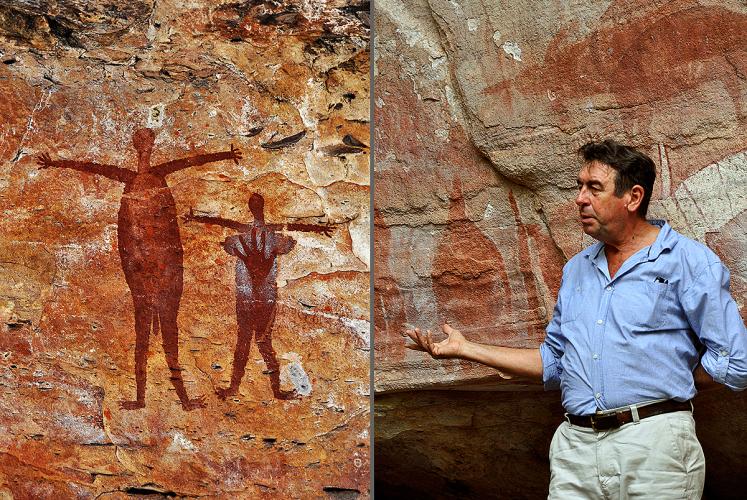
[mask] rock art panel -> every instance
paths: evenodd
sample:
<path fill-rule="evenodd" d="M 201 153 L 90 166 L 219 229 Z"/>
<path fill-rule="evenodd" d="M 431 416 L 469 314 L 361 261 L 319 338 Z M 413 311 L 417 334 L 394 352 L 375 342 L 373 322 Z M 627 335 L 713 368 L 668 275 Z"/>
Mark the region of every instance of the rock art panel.
<path fill-rule="evenodd" d="M 369 497 L 369 261 L 369 145 L 369 98 L 368 3 L 355 1 L 266 3 L 184 2 L 34 2 L 19 0 L 0 5 L 0 245 L 0 470 L 0 498 L 117 498 L 131 495 L 310 498 L 332 496 Z M 264 200 L 258 218 L 248 200 Z M 238 223 L 236 228 L 207 223 L 216 219 Z"/>

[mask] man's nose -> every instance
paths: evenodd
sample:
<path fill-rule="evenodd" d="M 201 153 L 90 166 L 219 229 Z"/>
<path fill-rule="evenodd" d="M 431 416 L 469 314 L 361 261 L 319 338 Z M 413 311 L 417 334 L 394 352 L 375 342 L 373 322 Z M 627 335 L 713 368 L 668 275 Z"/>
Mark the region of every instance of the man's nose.
<path fill-rule="evenodd" d="M 588 198 L 588 194 L 585 188 L 584 189 L 583 187 L 579 189 L 575 202 L 578 206 L 584 206 L 589 204 Z"/>

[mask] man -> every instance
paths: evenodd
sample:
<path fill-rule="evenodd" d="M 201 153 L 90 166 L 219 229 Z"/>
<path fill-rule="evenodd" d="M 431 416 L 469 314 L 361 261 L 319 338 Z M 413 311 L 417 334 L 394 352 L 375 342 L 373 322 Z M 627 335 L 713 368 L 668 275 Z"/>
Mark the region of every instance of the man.
<path fill-rule="evenodd" d="M 416 343 L 406 347 L 427 352 L 436 358 L 461 358 L 486 364 L 508 375 L 542 380 L 546 389 L 560 389 L 566 418 L 554 435 L 550 449 L 551 475 L 549 498 L 701 498 L 705 473 L 704 455 L 696 436 L 690 400 L 696 395 L 696 388 L 718 382 L 738 391 L 747 388 L 747 332 L 729 292 L 729 272 L 706 246 L 677 234 L 666 222 L 645 220 L 655 178 L 655 167 L 651 158 L 627 146 L 608 140 L 585 144 L 579 151 L 584 163 L 579 173 L 577 203 L 584 232 L 600 241 L 579 253 L 566 264 L 555 310 L 544 341 L 538 349 L 517 349 L 471 343 L 447 324 L 442 327 L 448 338 L 434 343 L 431 331 L 409 330 L 405 333 Z"/>

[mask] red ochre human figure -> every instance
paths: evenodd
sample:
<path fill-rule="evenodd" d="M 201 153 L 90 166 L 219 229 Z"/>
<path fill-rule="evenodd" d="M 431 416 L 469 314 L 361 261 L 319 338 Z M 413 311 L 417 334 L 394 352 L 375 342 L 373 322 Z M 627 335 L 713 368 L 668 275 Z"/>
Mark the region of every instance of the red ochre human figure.
<path fill-rule="evenodd" d="M 222 244 L 225 251 L 237 258 L 235 275 L 238 336 L 234 355 L 232 377 L 228 388 L 215 391 L 221 400 L 236 394 L 244 374 L 253 335 L 266 365 L 274 397 L 278 399 L 295 399 L 296 391 L 281 391 L 279 365 L 272 343 L 271 332 L 276 313 L 277 285 L 277 256 L 289 253 L 296 243 L 295 239 L 277 232 L 282 230 L 312 232 L 330 236 L 331 227 L 324 225 L 293 223 L 281 224 L 266 224 L 264 217 L 264 199 L 258 192 L 250 196 L 248 204 L 254 220 L 247 224 L 219 217 L 197 216 L 191 211 L 184 219 L 231 228 L 241 233 L 227 238 Z"/>
<path fill-rule="evenodd" d="M 82 161 L 52 160 L 46 152 L 37 158 L 40 168 L 67 168 L 100 175 L 125 184 L 118 215 L 118 247 L 126 280 L 131 291 L 134 306 L 136 339 L 135 354 L 136 400 L 120 402 L 122 409 L 137 409 L 145 407 L 145 396 L 149 339 L 151 333 L 161 332 L 164 352 L 171 375 L 170 379 L 184 409 L 189 410 L 205 406 L 204 397 L 190 399 L 185 388 L 178 359 L 178 334 L 177 317 L 183 289 L 183 250 L 179 231 L 175 201 L 166 181 L 166 175 L 186 168 L 219 161 L 241 159 L 241 152 L 232 145 L 230 151 L 201 155 L 175 160 L 152 166 L 150 161 L 155 138 L 154 130 L 145 128 L 134 131 L 133 143 L 138 155 L 137 172 L 115 166 Z"/>

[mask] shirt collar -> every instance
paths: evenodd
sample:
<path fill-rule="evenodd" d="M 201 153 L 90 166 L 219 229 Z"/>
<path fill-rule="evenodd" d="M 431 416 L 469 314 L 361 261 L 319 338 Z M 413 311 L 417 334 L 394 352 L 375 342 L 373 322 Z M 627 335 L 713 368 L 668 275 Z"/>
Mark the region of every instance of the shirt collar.
<path fill-rule="evenodd" d="M 667 249 L 671 250 L 674 246 L 676 242 L 676 234 L 677 234 L 665 220 L 654 219 L 647 221 L 651 224 L 659 227 L 660 229 L 656 239 L 649 249 L 649 260 L 656 260 L 662 252 Z"/>
<path fill-rule="evenodd" d="M 661 253 L 665 250 L 673 248 L 676 242 L 676 238 L 677 234 L 665 220 L 653 219 L 647 222 L 660 228 L 660 230 L 655 241 L 650 246 L 648 252 L 648 260 L 654 260 L 658 258 Z M 595 263 L 604 247 L 604 243 L 598 241 L 581 252 L 586 258 Z"/>

